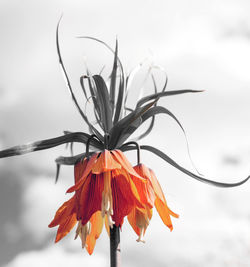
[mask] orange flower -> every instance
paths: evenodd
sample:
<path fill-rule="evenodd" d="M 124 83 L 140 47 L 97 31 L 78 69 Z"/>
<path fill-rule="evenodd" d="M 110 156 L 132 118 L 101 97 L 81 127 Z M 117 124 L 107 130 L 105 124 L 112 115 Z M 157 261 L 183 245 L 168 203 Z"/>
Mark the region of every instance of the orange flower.
<path fill-rule="evenodd" d="M 170 215 L 177 218 L 180 217 L 176 213 L 172 212 L 168 207 L 163 193 L 160 185 L 153 171 L 142 164 L 135 166 L 134 168 L 139 175 L 147 180 L 147 183 L 143 183 L 139 180 L 135 180 L 134 182 L 140 195 L 146 197 L 142 201 L 144 205 L 143 209 L 136 207 L 135 206 L 128 216 L 128 220 L 130 224 L 136 233 L 140 237 L 136 240 L 139 241 L 144 242 L 143 237 L 151 219 L 152 215 L 152 210 L 153 206 L 155 206 L 164 224 L 172 230 L 173 228 L 171 220 Z"/>
<path fill-rule="evenodd" d="M 145 183 L 145 181 L 133 168 L 122 152 L 118 150 L 109 151 L 105 150 L 102 152 L 96 153 L 89 159 L 85 158 L 82 162 L 78 162 L 75 166 L 75 185 L 69 188 L 67 192 L 75 192 L 74 196 L 63 204 L 57 211 L 54 220 L 49 224 L 49 228 L 59 225 L 55 242 L 57 242 L 65 236 L 75 225 L 78 221 L 78 226 L 76 232 L 76 237 L 80 236 L 82 243 L 82 248 L 86 247 L 90 255 L 93 251 L 96 240 L 101 233 L 103 226 L 104 216 L 110 228 L 114 224 L 121 227 L 125 216 L 131 212 L 133 208 L 141 208 L 145 207 L 141 203 L 141 198 L 134 183 Z"/>

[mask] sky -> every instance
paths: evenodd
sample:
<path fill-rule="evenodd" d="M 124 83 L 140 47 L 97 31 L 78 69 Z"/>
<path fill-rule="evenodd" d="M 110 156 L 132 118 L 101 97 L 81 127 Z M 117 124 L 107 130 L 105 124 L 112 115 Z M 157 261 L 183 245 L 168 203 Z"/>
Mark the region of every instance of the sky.
<path fill-rule="evenodd" d="M 150 0 L 123 1 L 119 0 L 72 0 L 22 0 L 0 0 L 0 150 L 15 145 L 60 136 L 64 130 L 77 131 L 87 131 L 87 127 L 81 119 L 72 102 L 59 67 L 55 42 L 55 32 L 58 19 L 63 14 L 60 30 L 61 49 L 66 66 L 75 89 L 79 90 L 79 77 L 85 72 L 84 61 L 93 73 L 98 72 L 105 64 L 107 69 L 112 61 L 112 55 L 101 46 L 88 40 L 75 38 L 79 36 L 91 36 L 99 38 L 114 47 L 116 36 L 119 41 L 119 54 L 126 71 L 130 71 L 142 62 L 145 66 L 134 83 L 130 99 L 132 105 L 149 64 L 154 64 L 165 69 L 169 77 L 168 90 L 187 89 L 205 90 L 199 94 L 190 94 L 162 99 L 160 103 L 175 114 L 186 130 L 193 161 L 201 173 L 218 181 L 235 182 L 247 177 L 250 171 L 250 109 L 249 105 L 250 89 L 250 35 L 249 0 L 222 0 L 218 1 L 192 0 L 188 1 Z M 199 266 L 210 267 L 237 266 L 244 267 L 250 265 L 250 234 L 249 183 L 234 189 L 221 189 L 202 184 L 181 173 L 145 151 L 142 155 L 143 162 L 154 170 L 161 184 L 170 208 L 181 216 L 173 221 L 174 229 L 171 233 L 162 223 L 156 211 L 145 236 L 146 244 L 137 243 L 135 235 L 126 221 L 121 232 L 122 266 Z M 82 251 L 79 240 L 75 240 L 72 232 L 58 244 L 54 244 L 56 230 L 47 227 L 59 206 L 70 197 L 64 193 L 73 182 L 73 167 L 62 167 L 59 183 L 54 184 L 55 170 L 54 158 L 70 154 L 63 146 L 49 150 L 0 160 L 0 266 L 6 267 L 39 266 L 67 266 L 71 264 L 84 264 L 88 266 L 109 266 L 108 237 L 104 230 L 98 241 L 93 255 L 89 256 L 86 251 Z M 184 136 L 174 121 L 164 116 L 158 116 L 153 133 L 140 143 L 159 147 L 179 163 L 192 171 L 192 166 L 189 160 Z M 126 155 L 135 165 L 135 155 L 130 152 Z M 159 72 L 158 83 L 162 83 L 163 74 Z M 149 84 L 145 92 L 150 92 L 151 88 Z"/>

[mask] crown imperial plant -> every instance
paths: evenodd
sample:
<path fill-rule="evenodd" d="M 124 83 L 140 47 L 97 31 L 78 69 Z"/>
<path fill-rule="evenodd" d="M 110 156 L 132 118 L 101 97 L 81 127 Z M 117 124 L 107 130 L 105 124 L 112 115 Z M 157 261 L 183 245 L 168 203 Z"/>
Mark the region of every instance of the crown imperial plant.
<path fill-rule="evenodd" d="M 14 156 L 67 144 L 80 143 L 85 144 L 86 149 L 83 153 L 69 157 L 60 157 L 56 159 L 57 169 L 56 181 L 58 180 L 60 165 L 74 165 L 74 184 L 66 191 L 73 196 L 60 206 L 48 227 L 58 226 L 55 242 L 59 241 L 70 232 L 72 228 L 76 226 L 75 238 L 79 237 L 83 248 L 92 254 L 97 240 L 101 234 L 104 224 L 110 237 L 110 262 L 112 267 L 120 266 L 120 237 L 119 232 L 126 216 L 137 236 L 137 241 L 144 241 L 144 235 L 152 217 L 152 209 L 155 207 L 165 225 L 172 231 L 173 227 L 171 217 L 179 218 L 177 214 L 168 207 L 164 194 L 154 172 L 143 164 L 140 158 L 141 150 L 146 150 L 152 153 L 190 177 L 205 183 L 220 187 L 231 187 L 238 186 L 246 182 L 250 176 L 240 182 L 232 183 L 224 183 L 205 178 L 197 172 L 197 174 L 190 171 L 181 166 L 159 149 L 149 145 L 139 145 L 135 140 L 140 140 L 151 132 L 157 115 L 162 114 L 171 117 L 180 127 L 186 137 L 184 129 L 179 121 L 171 111 L 157 103 L 160 98 L 182 94 L 202 92 L 198 90 L 166 90 L 168 77 L 166 76 L 164 86 L 159 90 L 153 72 L 151 75 L 154 93 L 140 97 L 137 102 L 134 109 L 128 109 L 127 104 L 127 98 L 132 80 L 140 67 L 126 75 L 118 55 L 118 41 L 114 50 L 105 43 L 98 39 L 86 36 L 81 38 L 90 39 L 102 44 L 114 54 L 113 66 L 107 82 L 100 74 L 93 75 L 87 68 L 85 74 L 80 77 L 80 84 L 86 101 L 92 100 L 93 106 L 93 114 L 97 123 L 93 124 L 77 101 L 62 59 L 59 42 L 59 22 L 56 33 L 57 51 L 60 65 L 73 101 L 82 118 L 89 128 L 89 133 L 79 132 L 64 132 L 64 135 L 54 138 L 18 146 L 0 151 L 0 158 Z M 124 153 L 130 150 L 136 150 L 138 164 L 133 167 Z M 134 140 L 127 141 L 131 136 L 146 121 L 150 122 L 147 128 Z"/>

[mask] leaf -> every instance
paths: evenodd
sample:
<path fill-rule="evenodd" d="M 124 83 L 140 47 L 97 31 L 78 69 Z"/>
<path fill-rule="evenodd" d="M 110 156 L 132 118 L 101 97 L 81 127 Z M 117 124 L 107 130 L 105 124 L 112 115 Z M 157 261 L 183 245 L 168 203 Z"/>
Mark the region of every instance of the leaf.
<path fill-rule="evenodd" d="M 95 116 L 97 121 L 99 122 L 100 120 L 101 114 L 100 107 L 100 103 L 97 102 L 96 95 L 96 89 L 94 81 L 92 76 L 89 70 L 87 68 L 87 74 L 89 75 L 84 77 L 88 80 L 88 82 L 89 90 L 94 104 Z M 100 124 L 99 124 L 102 129 L 104 127 Z"/>
<path fill-rule="evenodd" d="M 127 104 L 127 100 L 128 96 L 131 86 L 132 82 L 134 78 L 141 68 L 142 67 L 142 63 L 139 64 L 130 72 L 126 78 L 126 83 L 125 81 L 126 87 L 126 92 L 124 102 L 125 106 Z"/>
<path fill-rule="evenodd" d="M 71 155 L 72 157 L 74 153 L 73 152 L 73 147 L 74 143 L 72 141 L 70 144 L 70 149 Z"/>
<path fill-rule="evenodd" d="M 61 156 L 56 159 L 55 161 L 57 165 L 75 165 L 79 160 L 84 158 L 85 157 L 85 153 L 81 153 L 81 154 L 76 155 L 72 157 L 65 157 Z M 89 155 L 91 155 L 94 153 L 90 152 L 89 151 Z"/>
<path fill-rule="evenodd" d="M 141 149 L 146 150 L 156 155 L 161 158 L 168 163 L 182 172 L 195 179 L 201 182 L 203 182 L 214 186 L 226 188 L 235 187 L 243 184 L 249 180 L 250 176 L 249 176 L 245 179 L 235 183 L 226 183 L 218 182 L 213 180 L 207 179 L 195 174 L 188 170 L 178 164 L 168 156 L 164 153 L 158 149 L 154 147 L 146 145 L 144 145 L 140 146 Z M 134 150 L 137 149 L 133 146 L 125 146 L 120 148 L 123 151 Z"/>
<path fill-rule="evenodd" d="M 193 167 L 196 171 L 199 175 L 200 174 L 195 165 L 192 159 L 190 151 L 189 144 L 186 133 L 183 127 L 179 121 L 174 114 L 167 109 L 161 106 L 155 106 L 157 107 L 153 107 L 142 115 L 142 123 L 144 122 L 151 117 L 155 118 L 155 115 L 160 114 L 164 114 L 168 115 L 175 120 L 181 129 L 184 135 L 186 143 L 188 154 L 190 160 Z"/>
<path fill-rule="evenodd" d="M 140 140 L 148 135 L 152 130 L 154 126 L 155 121 L 155 117 L 154 115 L 151 119 L 151 121 L 148 127 L 145 132 L 138 136 L 139 137 L 134 138 L 135 142 L 136 141 Z M 156 95 L 157 91 L 157 87 L 155 79 L 153 74 L 151 74 L 152 79 L 154 87 L 154 92 Z M 166 77 L 165 83 L 163 88 L 163 92 L 164 91 L 167 85 L 167 80 L 168 82 L 167 74 Z M 156 102 L 154 106 L 158 105 L 157 104 L 157 102 Z"/>
<path fill-rule="evenodd" d="M 83 39 L 81 38 L 93 40 L 100 43 L 110 50 L 114 55 L 115 53 L 115 52 L 108 44 L 101 40 L 93 37 L 87 36 L 78 36 L 77 38 Z M 124 75 L 123 67 L 121 61 L 117 55 L 117 62 L 118 62 L 120 67 L 123 74 Z"/>
<path fill-rule="evenodd" d="M 68 134 L 65 135 L 50 139 L 43 140 L 35 142 L 17 146 L 7 149 L 0 151 L 0 158 L 2 158 L 14 156 L 21 155 L 32 152 L 51 148 L 54 147 L 67 143 L 73 142 L 77 142 L 86 144 L 90 136 L 89 134 L 78 132 L 74 133 Z M 103 144 L 95 139 L 91 139 L 90 144 L 96 148 L 101 149 L 103 148 Z"/>
<path fill-rule="evenodd" d="M 122 119 L 116 123 L 110 131 L 110 140 L 109 147 L 110 149 L 114 149 L 118 144 L 118 142 L 120 146 L 123 143 L 121 142 L 126 140 L 125 136 L 128 132 L 128 128 L 130 127 L 134 128 L 140 126 L 138 125 L 139 121 L 141 124 L 141 115 L 147 111 L 153 104 L 154 106 L 155 101 L 154 101 L 142 107 L 139 107 Z"/>
<path fill-rule="evenodd" d="M 175 116 L 170 111 L 165 108 L 161 106 L 157 106 L 153 107 L 150 106 L 149 108 L 139 115 L 139 113 L 137 119 L 136 124 L 127 123 L 126 127 L 123 128 L 122 135 L 120 135 L 119 140 L 117 143 L 117 146 L 119 146 L 131 135 L 148 119 L 158 114 L 166 114 L 172 117 L 178 124 L 181 128 L 185 136 L 187 142 L 186 134 L 181 124 Z"/>
<path fill-rule="evenodd" d="M 132 139 L 135 141 L 138 141 L 147 136 L 152 130 L 154 126 L 155 121 L 155 117 L 154 115 L 151 119 L 151 121 L 146 131 L 137 137 Z"/>
<path fill-rule="evenodd" d="M 84 80 L 85 76 L 84 75 L 80 77 L 80 84 L 83 91 L 84 95 L 87 101 L 88 98 L 86 90 L 84 84 Z"/>
<path fill-rule="evenodd" d="M 57 167 L 56 174 L 55 183 L 57 183 L 59 178 L 60 170 L 60 164 L 56 164 L 56 169 Z"/>
<path fill-rule="evenodd" d="M 72 99 L 78 110 L 80 114 L 84 120 L 96 135 L 100 138 L 102 136 L 94 126 L 89 122 L 87 117 L 83 112 L 80 107 L 73 92 L 73 90 L 68 76 L 62 59 L 60 50 L 59 39 L 59 28 L 60 22 L 62 17 L 61 17 L 57 25 L 56 34 L 56 42 L 57 52 L 59 60 L 59 63 L 62 70 L 63 75 L 66 81 L 67 86 L 71 95 Z"/>
<path fill-rule="evenodd" d="M 115 106 L 116 108 L 114 118 L 114 124 L 117 123 L 121 116 L 121 115 L 123 104 L 124 91 L 125 79 L 123 67 L 118 55 L 117 56 L 117 62 L 119 65 L 121 72 L 120 76 L 120 80 L 118 96 L 117 101 Z M 96 38 L 88 36 L 80 36 L 77 38 L 83 38 L 93 40 L 103 45 L 107 48 L 115 55 L 116 52 L 106 43 Z"/>
<path fill-rule="evenodd" d="M 170 96 L 175 95 L 187 93 L 194 93 L 203 92 L 203 90 L 196 90 L 186 89 L 184 90 L 177 90 L 161 92 L 156 94 L 152 94 L 142 98 L 137 102 L 137 107 L 141 106 L 145 103 L 151 100 L 159 100 L 159 98 L 166 96 Z"/>
<path fill-rule="evenodd" d="M 112 111 L 112 116 L 114 111 L 115 98 L 115 94 L 117 75 L 117 64 L 118 48 L 118 42 L 116 38 L 116 44 L 114 58 L 113 66 L 111 74 L 110 92 L 110 100 Z"/>
<path fill-rule="evenodd" d="M 101 115 L 101 119 L 105 133 L 108 133 L 112 127 L 113 126 L 112 119 L 112 111 L 111 109 L 109 95 L 107 87 L 105 82 L 102 77 L 98 75 L 94 75 L 93 78 L 96 86 L 97 94 L 97 99 L 99 100 L 100 106 Z"/>
<path fill-rule="evenodd" d="M 119 90 L 118 93 L 117 101 L 115 106 L 116 106 L 114 119 L 114 123 L 113 123 L 114 125 L 120 120 L 123 107 L 124 103 L 124 80 L 122 76 L 120 76 Z"/>

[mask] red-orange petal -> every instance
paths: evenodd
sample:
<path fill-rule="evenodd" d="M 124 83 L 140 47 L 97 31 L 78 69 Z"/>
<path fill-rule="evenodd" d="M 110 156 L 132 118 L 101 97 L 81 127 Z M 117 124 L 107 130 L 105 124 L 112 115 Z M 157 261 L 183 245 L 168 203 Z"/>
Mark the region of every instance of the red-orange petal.
<path fill-rule="evenodd" d="M 101 233 L 102 232 L 104 219 L 103 219 L 100 211 L 97 211 L 97 212 L 93 214 L 90 220 L 91 226 L 91 231 L 89 235 L 87 236 L 86 241 L 86 248 L 89 254 L 91 255 L 93 252 L 96 242 L 96 241 L 99 237 Z"/>
<path fill-rule="evenodd" d="M 115 160 L 117 160 L 117 161 L 122 167 L 123 168 L 130 174 L 140 179 L 145 180 L 144 178 L 143 178 L 135 171 L 130 163 L 125 156 L 122 151 L 118 150 L 112 150 L 111 152 L 114 156 Z"/>
<path fill-rule="evenodd" d="M 99 174 L 104 172 L 109 171 L 116 169 L 120 169 L 121 167 L 121 165 L 115 160 L 113 156 L 109 151 L 105 149 L 101 154 L 97 160 L 95 164 L 92 169 L 92 173 L 95 174 Z"/>
<path fill-rule="evenodd" d="M 154 192 L 155 192 L 156 196 L 162 200 L 162 202 L 166 203 L 166 200 L 164 194 L 160 185 L 153 170 L 149 169 L 151 175 L 150 176 L 150 180 L 152 184 Z"/>
<path fill-rule="evenodd" d="M 88 163 L 88 159 L 85 157 L 83 161 L 79 161 L 79 162 L 75 164 L 74 168 L 74 172 L 75 184 L 79 181 L 81 177 L 82 177 Z"/>
<path fill-rule="evenodd" d="M 168 206 L 164 195 L 161 187 L 154 173 L 151 169 L 149 169 L 150 171 L 151 176 L 151 181 L 154 191 L 156 195 L 155 206 L 163 222 L 166 226 L 170 228 L 171 232 L 173 228 L 171 219 L 170 215 L 177 218 L 179 217 L 179 215 L 170 210 Z"/>
<path fill-rule="evenodd" d="M 129 223 L 135 232 L 139 237 L 140 233 L 140 230 L 136 223 L 136 208 L 133 208 L 131 212 L 128 214 L 127 218 Z"/>
<path fill-rule="evenodd" d="M 164 224 L 165 224 L 172 232 L 173 228 L 172 222 L 170 216 L 171 215 L 177 218 L 180 216 L 176 214 L 169 209 L 166 203 L 162 202 L 162 200 L 161 199 L 157 197 L 155 201 L 155 206 L 157 210 L 157 211 L 161 218 Z"/>
<path fill-rule="evenodd" d="M 113 209 L 114 213 L 112 217 L 112 219 L 115 223 L 116 226 L 122 226 L 123 220 L 123 218 L 129 214 L 133 207 L 143 207 L 143 206 L 140 202 L 139 196 L 135 186 L 129 175 L 126 171 L 122 169 L 123 170 L 116 170 L 112 171 L 111 175 L 112 175 L 111 183 L 113 203 Z"/>
<path fill-rule="evenodd" d="M 89 221 L 91 217 L 96 211 L 101 210 L 102 197 L 102 193 L 104 188 L 104 182 L 103 175 L 101 174 L 99 175 L 91 174 L 87 177 L 86 181 L 81 189 L 80 203 L 80 207 L 78 209 L 77 215 L 77 219 L 82 221 L 82 225 L 84 225 Z"/>
<path fill-rule="evenodd" d="M 155 194 L 151 183 L 150 178 L 151 175 L 149 170 L 145 165 L 141 164 L 138 165 L 134 167 L 134 169 L 139 175 L 147 180 L 147 182 L 146 183 L 141 181 L 141 179 L 134 178 L 133 176 L 131 177 L 135 185 L 140 196 L 141 202 L 151 208 L 153 208 L 155 199 Z"/>
<path fill-rule="evenodd" d="M 85 169 L 84 169 L 83 173 L 81 177 L 75 185 L 69 188 L 66 192 L 66 193 L 70 193 L 74 191 L 75 191 L 80 188 L 86 179 L 84 179 L 88 176 L 92 169 L 96 161 L 96 159 L 99 153 L 95 153 L 90 159 L 87 164 Z"/>
<path fill-rule="evenodd" d="M 59 227 L 57 231 L 57 235 L 55 241 L 56 242 L 60 241 L 60 240 L 68 234 L 75 225 L 77 223 L 76 214 L 74 213 L 68 217 L 64 222 L 59 225 Z"/>
<path fill-rule="evenodd" d="M 84 160 L 79 162 L 74 166 L 74 170 L 75 184 L 79 181 L 83 174 L 85 169 L 86 169 L 86 167 L 88 163 L 88 162 L 87 158 L 84 158 Z M 80 202 L 81 188 L 79 188 L 79 189 L 75 191 L 76 201 L 76 207 L 78 207 Z M 86 180 L 87 176 L 83 179 Z M 84 184 L 84 181 L 83 182 Z"/>
<path fill-rule="evenodd" d="M 67 201 L 63 203 L 63 204 L 57 211 L 55 215 L 53 220 L 52 221 L 48 226 L 49 228 L 54 227 L 60 224 L 65 220 L 71 215 L 75 212 L 75 195 Z"/>
<path fill-rule="evenodd" d="M 143 226 L 144 230 L 144 235 L 150 220 L 151 220 L 152 216 L 152 209 L 148 208 L 142 209 L 144 210 L 135 208 L 131 211 L 127 217 L 130 224 L 137 235 L 140 236 L 140 225 Z"/>

